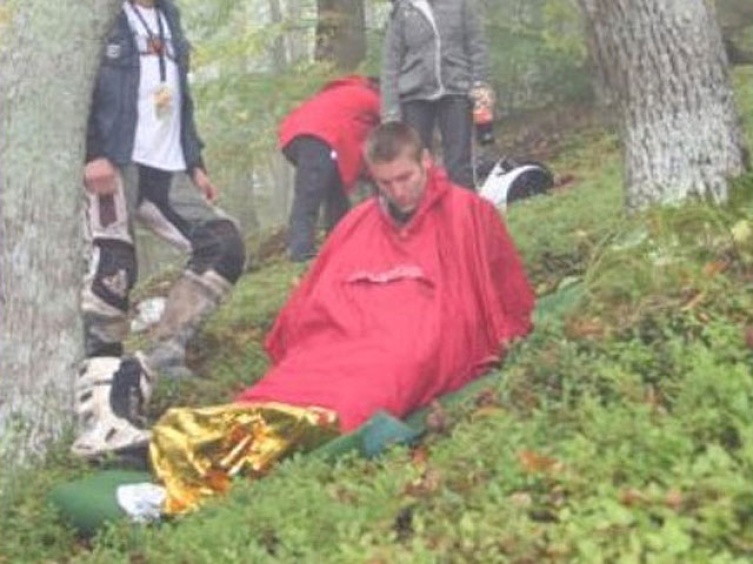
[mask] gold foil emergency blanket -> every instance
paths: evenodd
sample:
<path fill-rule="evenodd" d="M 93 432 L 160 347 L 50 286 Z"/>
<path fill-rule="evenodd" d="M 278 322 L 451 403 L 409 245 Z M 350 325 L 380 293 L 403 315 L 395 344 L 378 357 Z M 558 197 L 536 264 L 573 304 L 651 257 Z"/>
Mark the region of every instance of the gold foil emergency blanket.
<path fill-rule="evenodd" d="M 167 490 L 167 498 L 163 510 L 165 514 L 174 515 L 194 509 L 205 498 L 228 490 L 233 477 L 240 475 L 255 478 L 264 474 L 285 455 L 310 450 L 339 435 L 337 416 L 333 411 L 315 407 L 305 408 L 270 402 L 257 404 L 240 403 L 198 408 L 175 408 L 168 410 L 153 428 L 150 446 L 150 456 L 154 471 Z"/>

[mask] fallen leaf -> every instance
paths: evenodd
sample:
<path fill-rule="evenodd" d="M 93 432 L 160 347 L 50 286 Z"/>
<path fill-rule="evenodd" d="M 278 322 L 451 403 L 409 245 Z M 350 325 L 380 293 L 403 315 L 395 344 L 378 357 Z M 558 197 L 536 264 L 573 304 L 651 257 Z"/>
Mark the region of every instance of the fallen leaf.
<path fill-rule="evenodd" d="M 521 508 L 526 508 L 530 507 L 533 503 L 532 497 L 529 493 L 525 492 L 516 492 L 511 494 L 509 498 L 510 502 L 515 506 Z"/>
<path fill-rule="evenodd" d="M 129 555 L 129 564 L 144 564 L 149 561 L 146 556 L 143 552 L 131 552 Z"/>
<path fill-rule="evenodd" d="M 665 504 L 669 507 L 675 510 L 680 510 L 684 502 L 684 497 L 681 491 L 673 489 L 668 491 L 665 497 Z"/>
<path fill-rule="evenodd" d="M 568 338 L 575 339 L 599 338 L 604 336 L 606 332 L 604 324 L 600 319 L 594 318 L 584 318 L 574 317 L 569 319 L 566 323 L 565 331 Z"/>
<path fill-rule="evenodd" d="M 555 188 L 562 188 L 574 183 L 576 179 L 575 175 L 571 174 L 562 174 L 556 178 L 555 183 Z"/>
<path fill-rule="evenodd" d="M 429 406 L 429 411 L 426 417 L 426 422 L 427 430 L 432 433 L 443 434 L 448 431 L 450 424 L 449 418 L 446 412 L 440 403 L 435 399 Z"/>
<path fill-rule="evenodd" d="M 563 468 L 563 464 L 558 460 L 535 452 L 530 450 L 525 449 L 518 452 L 518 459 L 525 472 L 530 473 L 559 473 Z"/>
<path fill-rule="evenodd" d="M 648 500 L 647 496 L 639 490 L 632 488 L 620 491 L 619 497 L 619 501 L 624 505 L 629 506 L 633 506 L 645 504 Z"/>
<path fill-rule="evenodd" d="M 502 414 L 505 412 L 501 407 L 489 406 L 487 407 L 483 407 L 476 410 L 470 416 L 472 420 L 480 419 L 486 417 L 491 417 Z"/>
<path fill-rule="evenodd" d="M 231 482 L 226 472 L 221 470 L 211 469 L 206 472 L 204 478 L 208 487 L 214 491 L 224 493 L 230 490 Z"/>
<path fill-rule="evenodd" d="M 429 448 L 422 444 L 413 448 L 410 453 L 411 461 L 413 465 L 422 468 L 426 466 L 429 460 Z"/>
<path fill-rule="evenodd" d="M 750 349 L 753 349 L 753 325 L 748 325 L 744 330 L 744 337 L 746 346 Z"/>
<path fill-rule="evenodd" d="M 424 497 L 437 491 L 441 485 L 441 475 L 437 470 L 429 468 L 424 471 L 420 477 L 407 485 L 404 490 L 404 493 L 416 497 Z"/>
<path fill-rule="evenodd" d="M 705 299 L 706 295 L 704 291 L 699 291 L 689 300 L 681 307 L 682 311 L 688 311 L 694 309 L 698 305 Z"/>
<path fill-rule="evenodd" d="M 703 270 L 704 274 L 709 277 L 713 277 L 725 271 L 729 266 L 729 262 L 722 260 L 715 260 L 717 261 L 712 261 L 704 265 Z"/>
<path fill-rule="evenodd" d="M 499 396 L 496 389 L 491 388 L 487 388 L 476 395 L 475 400 L 475 405 L 480 408 L 485 407 L 500 406 L 500 401 Z"/>

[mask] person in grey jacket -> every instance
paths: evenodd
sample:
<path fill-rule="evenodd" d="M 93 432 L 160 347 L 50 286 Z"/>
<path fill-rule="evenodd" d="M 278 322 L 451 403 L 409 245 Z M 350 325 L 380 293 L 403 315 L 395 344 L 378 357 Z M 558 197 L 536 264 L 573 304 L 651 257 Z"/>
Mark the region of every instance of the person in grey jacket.
<path fill-rule="evenodd" d="M 206 317 L 215 310 L 244 271 L 245 247 L 237 222 L 213 204 L 218 191 L 206 172 L 201 153 L 202 145 L 196 130 L 188 81 L 189 46 L 184 36 L 177 7 L 171 0 L 125 0 L 104 44 L 90 108 L 83 179 L 86 192 L 86 230 L 90 244 L 90 266 L 82 287 L 82 308 L 86 357 L 76 382 L 76 410 L 85 428 L 71 447 L 75 454 L 89 457 L 144 444 L 149 434 L 141 428 L 144 405 L 157 376 L 180 377 L 192 374 L 185 364 L 186 345 Z M 137 220 L 164 240 L 190 255 L 185 270 L 170 289 L 163 313 L 147 347 L 133 355 L 124 356 L 123 342 L 128 333 L 129 295 L 138 277 L 133 222 Z"/>
<path fill-rule="evenodd" d="M 451 180 L 457 184 L 473 189 L 474 184 L 471 153 L 473 129 L 471 94 L 480 89 L 489 90 L 489 67 L 487 46 L 473 0 L 395 0 L 384 41 L 381 80 L 382 122 L 403 121 L 419 131 L 425 146 L 432 147 L 433 130 L 437 124 L 441 133 L 443 160 Z"/>

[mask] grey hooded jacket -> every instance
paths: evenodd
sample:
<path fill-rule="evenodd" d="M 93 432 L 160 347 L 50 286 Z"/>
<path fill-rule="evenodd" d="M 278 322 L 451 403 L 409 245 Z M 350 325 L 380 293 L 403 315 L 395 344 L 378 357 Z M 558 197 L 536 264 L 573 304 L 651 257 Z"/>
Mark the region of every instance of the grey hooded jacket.
<path fill-rule="evenodd" d="M 449 95 L 467 95 L 474 84 L 489 83 L 488 50 L 477 12 L 472 0 L 395 0 L 383 46 L 381 83 L 382 121 L 392 121 L 401 119 L 400 103 L 415 100 L 434 100 Z"/>

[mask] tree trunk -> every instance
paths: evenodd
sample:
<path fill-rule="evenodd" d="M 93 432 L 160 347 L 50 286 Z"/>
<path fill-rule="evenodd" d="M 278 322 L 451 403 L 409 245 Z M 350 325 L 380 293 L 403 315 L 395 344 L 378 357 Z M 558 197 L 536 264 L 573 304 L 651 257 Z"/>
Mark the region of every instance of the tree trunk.
<path fill-rule="evenodd" d="M 678 202 L 690 196 L 709 197 L 718 202 L 726 200 L 728 193 L 728 178 L 742 174 L 746 165 L 747 155 L 728 72 L 721 34 L 711 3 L 701 0 L 578 0 L 585 16 L 591 54 L 599 69 L 621 124 L 626 170 L 626 202 L 629 209 L 640 208 L 650 204 Z"/>
<path fill-rule="evenodd" d="M 312 51 L 311 46 L 311 34 L 310 26 L 300 23 L 307 20 L 307 10 L 299 0 L 289 0 L 287 3 L 287 20 L 291 22 L 297 22 L 296 25 L 290 26 L 286 34 L 286 40 L 289 64 L 294 65 L 300 62 L 309 60 Z"/>
<path fill-rule="evenodd" d="M 71 419 L 71 402 L 76 363 L 82 358 L 83 346 L 78 307 L 78 284 L 83 272 L 81 222 L 83 144 L 92 82 L 104 34 L 121 2 L 117 0 L 90 3 L 70 1 L 27 0 L 13 3 L 7 28 L 0 31 L 3 37 L 0 54 L 0 200 L 0 239 L 2 247 L 2 281 L 0 288 L 0 422 L 3 462 L 23 460 L 29 454 L 41 453 L 49 440 L 59 436 Z"/>
<path fill-rule="evenodd" d="M 276 73 L 283 72 L 287 67 L 287 55 L 285 45 L 285 34 L 281 32 L 275 35 L 272 45 L 271 52 L 273 67 Z M 271 22 L 277 26 L 283 24 L 283 18 L 280 0 L 269 0 L 269 5 Z"/>
<path fill-rule="evenodd" d="M 364 58 L 366 53 L 366 41 L 364 0 L 317 0 L 318 16 L 316 32 L 316 49 L 315 56 L 316 60 L 331 62 L 338 70 L 348 72 L 354 70 Z"/>

